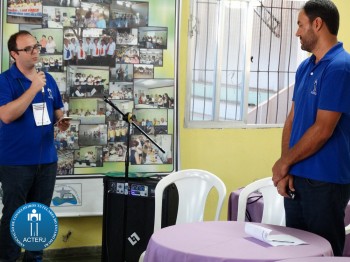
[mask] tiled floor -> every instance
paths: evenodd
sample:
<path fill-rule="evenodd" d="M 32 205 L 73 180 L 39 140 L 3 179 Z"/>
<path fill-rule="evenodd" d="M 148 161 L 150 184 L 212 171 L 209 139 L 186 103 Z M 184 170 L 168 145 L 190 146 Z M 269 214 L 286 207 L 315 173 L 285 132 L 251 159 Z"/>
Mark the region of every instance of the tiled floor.
<path fill-rule="evenodd" d="M 52 258 L 45 258 L 44 256 L 43 262 L 101 262 L 101 257 L 99 256 L 71 256 L 73 257 L 66 256 L 68 257 Z"/>
<path fill-rule="evenodd" d="M 95 247 L 82 247 L 76 248 L 54 249 L 49 249 L 44 251 L 43 262 L 101 262 L 101 247 Z M 22 262 L 21 258 L 16 262 Z"/>

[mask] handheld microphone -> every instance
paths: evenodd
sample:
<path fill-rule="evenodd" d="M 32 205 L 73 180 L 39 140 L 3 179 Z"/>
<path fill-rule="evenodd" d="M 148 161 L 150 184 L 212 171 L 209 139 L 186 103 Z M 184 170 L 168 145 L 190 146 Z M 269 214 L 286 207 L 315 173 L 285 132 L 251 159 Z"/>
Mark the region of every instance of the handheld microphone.
<path fill-rule="evenodd" d="M 37 72 L 40 72 L 42 68 L 42 64 L 43 63 L 39 62 L 35 64 L 35 68 Z M 44 92 L 44 87 L 42 87 L 42 92 L 44 95 L 45 90 Z"/>

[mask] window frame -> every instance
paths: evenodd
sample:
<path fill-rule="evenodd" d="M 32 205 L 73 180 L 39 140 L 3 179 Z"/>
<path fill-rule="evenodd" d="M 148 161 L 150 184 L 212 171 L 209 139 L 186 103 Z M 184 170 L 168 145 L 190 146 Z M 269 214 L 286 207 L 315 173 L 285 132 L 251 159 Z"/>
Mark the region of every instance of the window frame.
<path fill-rule="evenodd" d="M 219 120 L 220 106 L 220 96 L 221 88 L 217 88 L 213 85 L 215 89 L 213 100 L 213 120 L 191 120 L 192 90 L 193 74 L 194 57 L 193 52 L 195 52 L 193 37 L 193 33 L 196 29 L 196 22 L 193 15 L 194 11 L 193 6 L 197 1 L 191 0 L 190 5 L 190 16 L 188 20 L 188 41 L 189 41 L 187 53 L 186 87 L 185 115 L 184 128 L 191 128 L 215 129 L 230 128 L 276 128 L 283 127 L 284 123 L 247 123 L 248 119 L 248 112 L 250 80 L 250 75 L 251 65 L 250 61 L 252 52 L 252 46 L 254 13 L 254 9 L 262 3 L 256 0 L 239 0 L 239 2 L 247 4 L 245 22 L 246 27 L 245 42 L 242 46 L 245 49 L 240 52 L 244 52 L 244 74 L 243 87 L 244 93 L 242 97 L 243 101 L 241 111 L 242 120 Z M 220 16 L 220 20 L 218 23 L 217 44 L 216 59 L 215 64 L 221 65 L 223 49 L 222 48 L 224 41 L 219 41 L 218 39 L 223 39 L 222 37 L 225 31 L 224 27 L 219 25 L 225 21 L 225 16 Z M 221 73 L 222 68 L 217 66 L 216 67 L 216 74 L 215 85 L 220 87 Z M 224 14 L 223 10 L 225 1 L 221 1 L 220 8 L 221 15 Z M 289 102 L 287 100 L 286 105 L 286 109 L 289 114 L 290 107 L 288 106 Z"/>

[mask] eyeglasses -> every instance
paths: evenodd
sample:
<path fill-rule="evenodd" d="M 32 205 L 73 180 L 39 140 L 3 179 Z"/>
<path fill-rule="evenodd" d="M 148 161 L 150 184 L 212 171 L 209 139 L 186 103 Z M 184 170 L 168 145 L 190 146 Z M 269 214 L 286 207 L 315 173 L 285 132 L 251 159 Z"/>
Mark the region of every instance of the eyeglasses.
<path fill-rule="evenodd" d="M 40 44 L 36 44 L 33 46 L 28 46 L 22 49 L 17 49 L 14 51 L 24 51 L 28 54 L 31 53 L 29 54 L 33 54 L 34 49 L 35 50 L 39 51 L 41 50 L 41 46 Z"/>

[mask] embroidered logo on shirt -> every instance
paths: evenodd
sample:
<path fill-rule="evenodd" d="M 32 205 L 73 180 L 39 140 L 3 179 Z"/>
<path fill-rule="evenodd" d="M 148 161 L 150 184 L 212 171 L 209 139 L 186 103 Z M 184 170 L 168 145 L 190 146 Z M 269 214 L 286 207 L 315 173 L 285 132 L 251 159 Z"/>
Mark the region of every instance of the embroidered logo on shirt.
<path fill-rule="evenodd" d="M 317 95 L 317 81 L 316 79 L 314 83 L 313 90 L 312 89 L 311 94 L 316 95 Z"/>
<path fill-rule="evenodd" d="M 48 98 L 53 99 L 52 90 L 49 88 L 47 88 L 48 92 L 49 93 Z"/>

